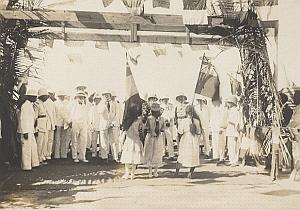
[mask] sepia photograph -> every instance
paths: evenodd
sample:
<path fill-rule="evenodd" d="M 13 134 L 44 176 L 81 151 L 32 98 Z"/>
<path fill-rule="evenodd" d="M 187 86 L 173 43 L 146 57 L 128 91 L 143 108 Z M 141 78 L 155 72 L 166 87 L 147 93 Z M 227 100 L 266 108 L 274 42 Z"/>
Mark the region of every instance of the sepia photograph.
<path fill-rule="evenodd" d="M 0 209 L 178 209 L 233 210 L 300 210 L 300 64 L 300 0 L 0 0 Z"/>

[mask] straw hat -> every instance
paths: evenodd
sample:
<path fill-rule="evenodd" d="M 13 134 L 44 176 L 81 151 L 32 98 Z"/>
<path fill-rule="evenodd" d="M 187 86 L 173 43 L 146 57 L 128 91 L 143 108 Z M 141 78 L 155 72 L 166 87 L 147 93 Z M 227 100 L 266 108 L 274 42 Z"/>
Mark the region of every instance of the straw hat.
<path fill-rule="evenodd" d="M 49 94 L 46 88 L 40 88 L 38 91 L 38 96 L 48 96 Z"/>
<path fill-rule="evenodd" d="M 227 98 L 225 102 L 228 103 L 234 103 L 232 104 L 237 105 L 237 98 L 234 96 L 230 96 L 232 97 Z"/>
<path fill-rule="evenodd" d="M 38 94 L 37 90 L 33 89 L 28 89 L 25 95 L 28 96 L 36 96 L 37 98 Z"/>
<path fill-rule="evenodd" d="M 154 93 L 150 93 L 152 94 L 149 94 L 147 99 L 149 100 L 151 98 L 156 98 L 154 99 L 158 100 L 158 98 L 156 94 Z"/>
<path fill-rule="evenodd" d="M 105 89 L 102 93 L 102 95 L 108 94 L 112 95 L 112 92 L 107 89 Z"/>
<path fill-rule="evenodd" d="M 184 93 L 180 92 L 176 97 L 177 102 L 179 97 L 184 97 L 184 100 L 187 100 L 187 97 Z"/>
<path fill-rule="evenodd" d="M 101 98 L 100 94 L 96 93 L 94 96 L 94 99 L 98 98 L 96 99 L 101 99 Z"/>
<path fill-rule="evenodd" d="M 87 86 L 83 85 L 78 85 L 78 87 L 77 85 L 75 89 L 79 91 L 85 91 L 87 88 Z"/>
<path fill-rule="evenodd" d="M 161 110 L 160 105 L 161 104 L 159 104 L 155 102 L 152 104 L 151 105 L 150 109 L 151 107 L 151 111 L 160 111 Z"/>
<path fill-rule="evenodd" d="M 66 96 L 66 94 L 64 90 L 60 90 L 59 92 L 58 90 L 57 96 Z"/>
<path fill-rule="evenodd" d="M 86 95 L 84 91 L 78 91 L 75 96 L 76 97 L 86 97 Z"/>

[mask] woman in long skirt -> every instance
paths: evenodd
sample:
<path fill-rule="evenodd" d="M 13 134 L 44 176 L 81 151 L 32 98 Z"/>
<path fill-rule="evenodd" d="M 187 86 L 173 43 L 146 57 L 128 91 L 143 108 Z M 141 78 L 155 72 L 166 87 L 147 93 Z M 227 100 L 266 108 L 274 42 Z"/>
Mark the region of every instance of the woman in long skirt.
<path fill-rule="evenodd" d="M 131 168 L 131 179 L 134 179 L 135 175 L 136 166 L 139 164 L 142 164 L 143 160 L 143 145 L 140 139 L 139 134 L 139 130 L 142 123 L 141 118 L 137 118 L 139 119 L 135 120 L 126 132 L 126 135 L 124 143 L 122 147 L 122 151 L 121 160 L 120 158 L 121 163 L 125 164 L 125 173 L 123 177 L 124 179 L 128 179 L 130 175 L 130 166 Z"/>
<path fill-rule="evenodd" d="M 165 129 L 165 123 L 164 118 L 160 117 L 161 113 L 160 105 L 157 103 L 153 103 L 151 106 L 151 114 L 152 114 L 147 120 L 146 124 L 147 136 L 146 134 L 144 153 L 145 163 L 149 168 L 149 178 L 153 177 L 158 177 L 158 167 L 159 167 L 163 166 L 162 161 L 164 150 L 164 137 L 163 133 Z M 154 168 L 154 174 L 152 174 L 152 168 Z"/>
<path fill-rule="evenodd" d="M 178 133 L 183 135 L 182 136 L 179 146 L 179 155 L 177 160 L 176 169 L 176 176 L 178 176 L 180 168 L 180 166 L 187 167 L 191 168 L 188 174 L 188 178 L 192 178 L 193 173 L 196 167 L 200 165 L 199 152 L 199 136 L 201 133 L 200 120 L 196 119 L 196 115 L 194 111 L 194 107 L 192 105 L 188 105 L 186 108 L 187 118 L 183 119 L 181 124 L 178 127 Z"/>

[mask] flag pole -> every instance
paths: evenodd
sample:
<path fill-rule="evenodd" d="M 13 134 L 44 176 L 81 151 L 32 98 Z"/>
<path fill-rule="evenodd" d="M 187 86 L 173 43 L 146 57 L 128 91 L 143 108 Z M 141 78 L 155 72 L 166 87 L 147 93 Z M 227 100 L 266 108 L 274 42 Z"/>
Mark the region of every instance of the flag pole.
<path fill-rule="evenodd" d="M 197 94 L 195 92 L 198 82 L 202 69 L 203 65 L 203 61 L 205 57 L 205 53 L 204 52 L 202 59 L 200 69 L 197 80 L 195 90 L 194 88 L 194 93 L 192 102 L 192 106 L 193 106 L 195 98 L 195 94 Z"/>

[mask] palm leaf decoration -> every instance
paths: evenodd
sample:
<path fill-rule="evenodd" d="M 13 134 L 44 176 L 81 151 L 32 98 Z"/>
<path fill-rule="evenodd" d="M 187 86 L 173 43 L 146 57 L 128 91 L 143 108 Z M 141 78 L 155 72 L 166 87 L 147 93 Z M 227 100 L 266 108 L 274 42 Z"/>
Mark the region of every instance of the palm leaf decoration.
<path fill-rule="evenodd" d="M 1 154 L 3 161 L 9 161 L 14 164 L 19 160 L 17 150 L 17 111 L 23 99 L 22 95 L 24 95 L 26 91 L 26 87 L 20 88 L 20 78 L 27 76 L 36 76 L 36 69 L 32 69 L 33 65 L 29 62 L 33 59 L 39 59 L 34 57 L 26 47 L 28 39 L 31 35 L 29 31 L 27 22 L 22 20 L 5 20 L 1 19 L 0 22 L 0 116 L 2 123 L 2 130 L 4 145 L 3 151 L 7 154 Z M 13 10 L 24 9 L 23 1 L 13 0 L 9 0 L 6 10 L 15 9 Z"/>

